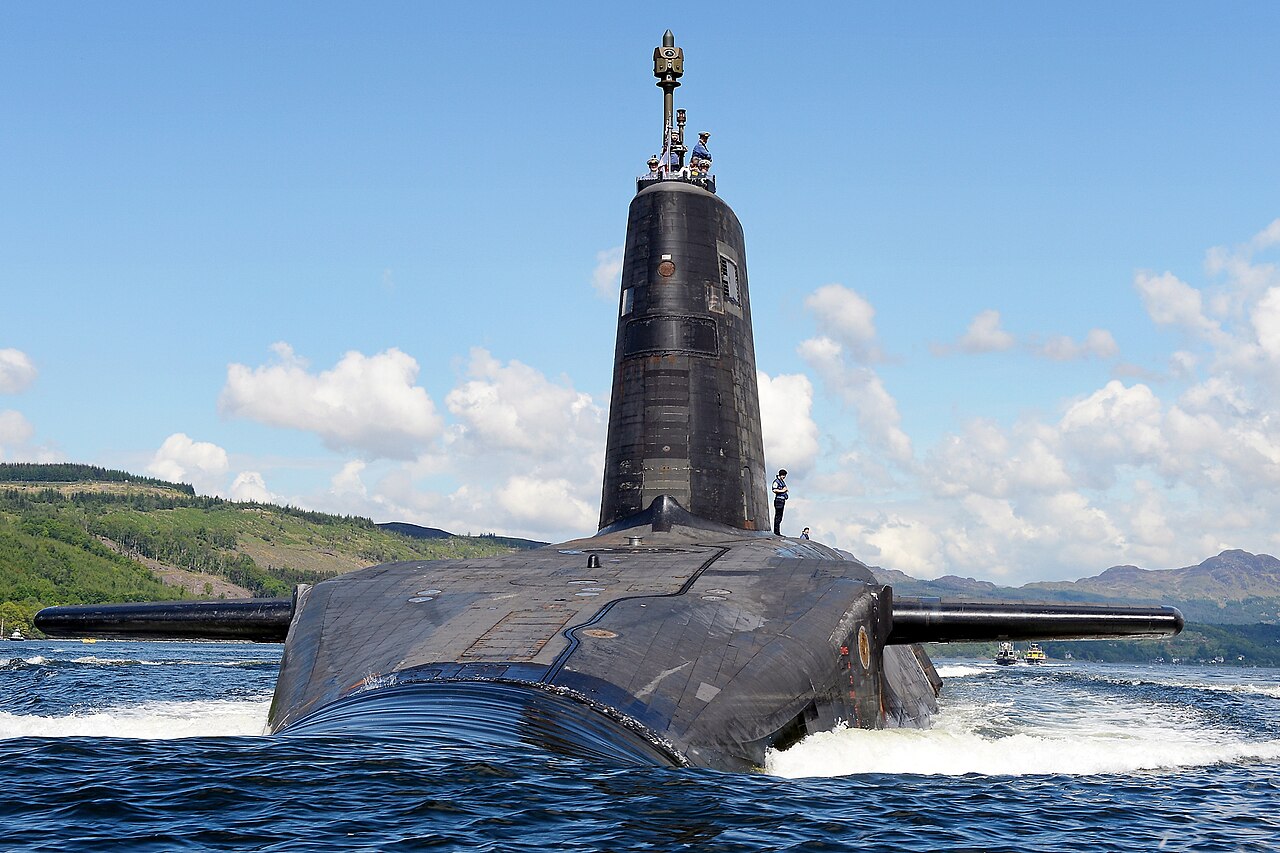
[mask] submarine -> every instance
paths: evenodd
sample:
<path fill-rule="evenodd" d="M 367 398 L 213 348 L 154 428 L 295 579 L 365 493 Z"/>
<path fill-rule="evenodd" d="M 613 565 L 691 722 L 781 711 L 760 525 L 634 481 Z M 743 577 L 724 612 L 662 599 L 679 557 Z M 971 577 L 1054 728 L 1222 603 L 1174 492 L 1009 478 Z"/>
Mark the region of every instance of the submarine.
<path fill-rule="evenodd" d="M 776 535 L 770 525 L 744 235 L 738 217 L 718 193 L 705 147 L 686 160 L 685 111 L 672 109 L 685 58 L 669 29 L 654 52 L 654 74 L 664 95 L 661 152 L 637 181 L 627 221 L 599 526 L 595 534 L 529 551 L 476 559 L 391 562 L 297 587 L 291 598 L 50 607 L 36 615 L 35 625 L 50 636 L 149 639 L 235 639 L 284 643 L 268 724 L 271 735 L 349 736 L 395 734 L 446 740 L 472 750 L 508 737 L 564 753 L 626 763 L 750 772 L 764 766 L 767 750 L 787 748 L 808 735 L 844 726 L 870 729 L 929 726 L 942 683 L 921 643 L 1162 636 L 1180 632 L 1184 618 L 1172 607 L 1108 607 L 896 597 L 861 561 L 815 541 Z"/>

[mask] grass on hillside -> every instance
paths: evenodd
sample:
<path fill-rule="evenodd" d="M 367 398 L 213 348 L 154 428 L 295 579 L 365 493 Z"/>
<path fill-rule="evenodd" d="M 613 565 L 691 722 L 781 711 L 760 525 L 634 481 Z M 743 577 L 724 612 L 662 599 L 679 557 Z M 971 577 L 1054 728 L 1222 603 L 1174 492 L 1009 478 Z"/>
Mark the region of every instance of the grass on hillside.
<path fill-rule="evenodd" d="M 286 596 L 296 583 L 314 583 L 332 575 L 383 562 L 483 557 L 513 550 L 489 537 L 417 539 L 379 529 L 370 519 L 336 516 L 271 505 L 233 502 L 195 495 L 187 486 L 81 466 L 0 465 L 0 616 L 9 629 L 16 626 L 30 635 L 33 613 L 47 605 L 166 600 L 194 597 L 201 591 L 165 585 L 142 561 L 224 579 L 258 596 Z"/>

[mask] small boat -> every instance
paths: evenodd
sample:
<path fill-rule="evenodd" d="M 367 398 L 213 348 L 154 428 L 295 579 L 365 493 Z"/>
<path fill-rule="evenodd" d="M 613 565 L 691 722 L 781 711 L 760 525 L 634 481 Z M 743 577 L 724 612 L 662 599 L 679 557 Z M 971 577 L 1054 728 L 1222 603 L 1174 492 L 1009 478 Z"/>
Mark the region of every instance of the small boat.
<path fill-rule="evenodd" d="M 1006 642 L 1002 643 L 994 659 L 996 664 L 1001 665 L 1011 665 L 1017 663 L 1018 659 L 1017 655 L 1011 643 Z"/>
<path fill-rule="evenodd" d="M 13 641 L 25 641 L 26 638 L 19 629 L 15 628 L 13 632 L 7 637 L 8 640 Z"/>
<path fill-rule="evenodd" d="M 1035 665 L 1043 663 L 1046 659 L 1046 655 L 1037 643 L 1031 643 L 1023 658 L 1025 663 Z"/>

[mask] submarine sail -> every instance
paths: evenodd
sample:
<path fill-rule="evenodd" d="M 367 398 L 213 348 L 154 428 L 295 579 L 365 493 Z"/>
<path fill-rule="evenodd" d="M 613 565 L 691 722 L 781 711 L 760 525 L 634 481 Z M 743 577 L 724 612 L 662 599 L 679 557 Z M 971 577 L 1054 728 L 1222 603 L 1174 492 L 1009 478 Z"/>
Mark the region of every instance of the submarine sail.
<path fill-rule="evenodd" d="M 669 30 L 654 55 L 654 73 L 665 98 L 661 148 L 638 183 L 628 218 L 599 532 L 581 539 L 499 557 L 386 563 L 297 588 L 292 600 L 223 603 L 189 602 L 45 608 L 35 625 L 53 636 L 283 639 L 285 647 L 267 724 L 275 735 L 404 734 L 479 751 L 512 739 L 609 761 L 746 770 L 762 766 L 766 752 L 843 724 L 869 728 L 928 725 L 941 682 L 920 643 L 932 641 L 1144 636 L 1178 633 L 1183 619 L 1175 609 L 896 600 L 865 565 L 819 543 L 770 533 L 744 237 L 738 218 L 719 196 L 705 146 L 686 146 L 684 113 L 672 105 L 685 59 Z"/>

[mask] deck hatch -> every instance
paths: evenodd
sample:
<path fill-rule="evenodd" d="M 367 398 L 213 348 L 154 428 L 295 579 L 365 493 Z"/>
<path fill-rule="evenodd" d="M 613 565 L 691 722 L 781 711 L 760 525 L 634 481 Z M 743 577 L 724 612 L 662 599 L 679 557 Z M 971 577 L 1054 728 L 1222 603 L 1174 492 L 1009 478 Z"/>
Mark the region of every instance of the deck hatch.
<path fill-rule="evenodd" d="M 557 608 L 513 611 L 478 638 L 458 659 L 466 661 L 528 661 L 533 659 L 542 649 L 569 621 L 576 611 Z"/>

